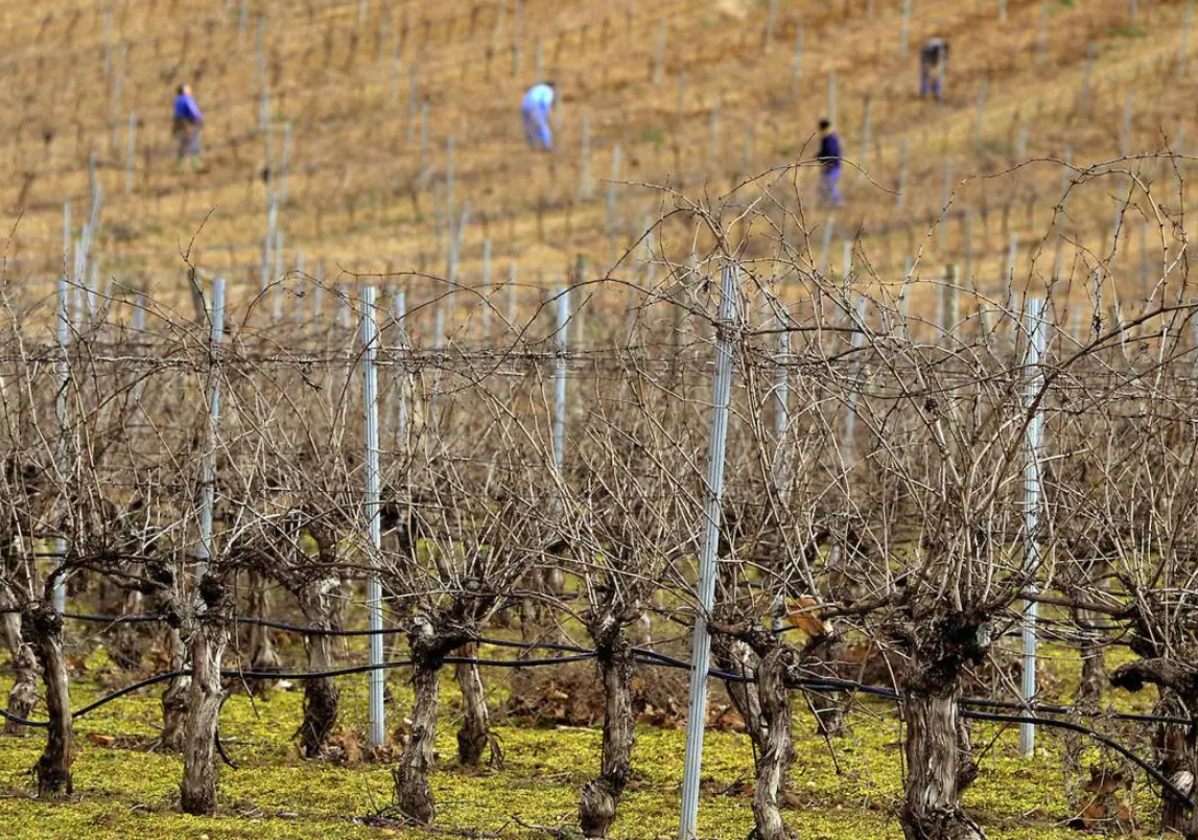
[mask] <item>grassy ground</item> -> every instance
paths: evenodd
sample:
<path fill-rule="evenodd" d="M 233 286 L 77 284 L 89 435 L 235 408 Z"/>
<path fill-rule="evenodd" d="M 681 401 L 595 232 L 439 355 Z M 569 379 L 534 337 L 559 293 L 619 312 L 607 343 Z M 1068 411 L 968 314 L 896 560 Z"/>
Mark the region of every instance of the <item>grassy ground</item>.
<path fill-rule="evenodd" d="M 391 777 L 386 761 L 333 765 L 300 761 L 291 740 L 302 710 L 302 694 L 296 690 L 280 690 L 263 702 L 237 693 L 228 700 L 222 716 L 222 737 L 238 769 L 221 770 L 221 812 L 213 818 L 197 819 L 178 813 L 179 759 L 140 747 L 154 737 L 160 711 L 155 695 L 112 703 L 77 723 L 79 754 L 75 764 L 75 791 L 70 801 L 54 803 L 31 799 L 29 772 L 40 750 L 40 736 L 0 739 L 0 836 L 94 840 L 101 838 L 282 838 L 434 836 L 423 832 L 365 825 L 360 820 L 390 802 Z M 598 768 L 600 728 L 498 726 L 506 762 L 501 770 L 467 770 L 455 765 L 456 685 L 446 679 L 438 739 L 440 766 L 433 779 L 440 828 L 537 836 L 515 821 L 544 826 L 570 826 L 575 818 L 578 789 Z M 894 814 L 901 796 L 901 734 L 891 706 L 872 702 L 857 707 L 849 734 L 828 744 L 814 734 L 809 714 L 796 713 L 797 759 L 791 777 L 787 822 L 809 840 L 902 836 Z M 966 797 L 966 807 L 994 838 L 1050 840 L 1078 835 L 1064 826 L 1077 807 L 1067 801 L 1061 737 L 1042 734 L 1034 761 L 1023 761 L 1016 756 L 1014 733 L 985 725 L 974 728 L 974 745 L 981 754 L 981 775 Z M 632 782 L 620 810 L 615 836 L 623 839 L 674 836 L 685 734 L 680 729 L 640 726 L 637 733 Z M 744 838 L 751 830 L 751 749 L 745 735 L 709 729 L 706 744 L 700 826 L 703 837 Z M 342 680 L 346 729 L 361 731 L 364 720 L 364 680 Z M 1151 825 L 1156 802 L 1140 781 L 1131 797 L 1136 818 Z M 391 675 L 391 720 L 400 719 L 411 698 L 399 675 Z M 100 690 L 84 681 L 75 685 L 75 704 L 85 702 Z M 505 690 L 502 673 L 485 675 L 497 703 Z M 95 674 L 105 673 L 102 653 L 88 658 Z M 1062 654 L 1053 667 L 1072 671 L 1074 663 Z M 1104 758 L 1087 749 L 1083 767 Z"/>

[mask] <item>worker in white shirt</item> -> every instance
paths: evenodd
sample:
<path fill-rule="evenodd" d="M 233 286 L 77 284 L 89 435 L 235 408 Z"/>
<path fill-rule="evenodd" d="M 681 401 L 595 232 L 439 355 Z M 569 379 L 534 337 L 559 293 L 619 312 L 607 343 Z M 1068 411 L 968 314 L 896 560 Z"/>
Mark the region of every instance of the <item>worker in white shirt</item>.
<path fill-rule="evenodd" d="M 552 150 L 552 133 L 549 122 L 549 118 L 555 99 L 555 85 L 552 80 L 533 85 L 523 96 L 521 108 L 525 138 L 530 148 L 548 151 Z"/>

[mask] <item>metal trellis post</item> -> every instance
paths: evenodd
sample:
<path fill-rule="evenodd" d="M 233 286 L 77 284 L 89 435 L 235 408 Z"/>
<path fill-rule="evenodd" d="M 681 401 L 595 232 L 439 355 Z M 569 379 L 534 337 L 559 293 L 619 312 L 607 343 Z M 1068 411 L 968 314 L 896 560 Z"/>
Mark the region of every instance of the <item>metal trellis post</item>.
<path fill-rule="evenodd" d="M 858 416 L 859 389 L 855 388 L 849 394 L 841 452 L 842 458 L 842 467 L 846 476 L 846 484 L 848 474 L 853 468 L 855 457 L 856 428 Z M 851 315 L 853 329 L 851 343 L 854 354 L 854 370 L 861 371 L 860 351 L 864 345 L 868 302 L 864 296 L 858 295 L 856 303 L 855 318 Z"/>
<path fill-rule="evenodd" d="M 590 114 L 584 114 L 582 119 L 581 152 L 579 183 L 580 199 L 585 201 L 591 199 L 593 195 L 590 172 L 590 158 L 591 154 L 590 141 Z"/>
<path fill-rule="evenodd" d="M 282 301 L 284 292 L 283 281 L 285 275 L 284 256 L 284 243 L 285 239 L 283 230 L 276 230 L 273 254 L 275 266 L 274 271 L 275 285 L 272 295 L 272 312 L 274 324 L 280 323 L 282 319 Z"/>
<path fill-rule="evenodd" d="M 778 319 L 779 326 L 783 331 L 779 332 L 778 341 L 777 369 L 775 387 L 775 409 L 774 413 L 775 439 L 776 444 L 774 466 L 775 483 L 780 487 L 785 476 L 784 442 L 789 422 L 789 371 L 787 366 L 790 354 L 790 334 L 784 331 L 788 325 L 788 319 L 784 316 Z"/>
<path fill-rule="evenodd" d="M 507 294 L 507 327 L 509 331 L 515 329 L 516 309 L 517 298 L 516 294 L 517 268 L 517 263 L 513 261 L 509 263 L 509 274 Z"/>
<path fill-rule="evenodd" d="M 70 459 L 68 429 L 68 393 L 70 381 L 70 366 L 68 354 L 71 327 L 69 303 L 70 297 L 70 285 L 66 277 L 59 278 L 57 305 L 57 339 L 59 346 L 59 357 L 56 363 L 56 371 L 59 381 L 59 389 L 56 402 L 57 447 L 59 479 L 65 485 L 70 469 Z M 61 576 L 54 581 L 53 602 L 56 611 L 63 612 L 65 608 L 65 581 Z M 66 554 L 66 540 L 60 535 L 54 539 L 55 563 L 62 564 Z M 66 517 L 65 486 L 58 502 L 57 523 L 61 533 Z"/>
<path fill-rule="evenodd" d="M 379 667 L 383 662 L 382 613 L 382 589 L 377 568 L 377 554 L 381 548 L 381 529 L 377 378 L 376 360 L 378 332 L 375 308 L 376 289 L 372 286 L 362 288 L 363 396 L 364 401 L 366 465 L 365 474 L 365 510 L 370 545 L 376 555 L 372 560 L 372 572 L 367 583 L 368 629 L 374 634 L 370 636 L 369 664 L 373 667 L 369 674 L 369 691 L 368 738 L 371 746 L 381 746 L 384 742 L 384 672 Z"/>
<path fill-rule="evenodd" d="M 490 339 L 491 331 L 491 264 L 492 246 L 490 238 L 483 241 L 481 292 L 482 301 L 481 324 L 482 337 L 485 342 Z"/>
<path fill-rule="evenodd" d="M 679 836 L 681 840 L 692 840 L 696 833 L 711 640 L 707 625 L 707 617 L 713 609 L 729 409 L 732 375 L 733 332 L 736 318 L 737 269 L 727 265 L 722 272 L 718 339 L 712 400 L 713 411 L 709 442 L 704 512 L 704 527 L 700 542 L 699 575 L 697 585 L 698 605 L 693 633 L 693 649 Z"/>
<path fill-rule="evenodd" d="M 221 389 L 217 366 L 220 346 L 223 340 L 225 304 L 225 279 L 214 278 L 212 288 L 212 302 L 210 315 L 211 329 L 210 336 L 208 397 L 209 419 L 202 465 L 199 540 L 196 555 L 196 580 L 201 580 L 207 572 L 209 562 L 213 553 L 213 513 L 215 498 L 215 483 L 214 464 L 216 441 L 216 433 L 220 416 Z"/>
<path fill-rule="evenodd" d="M 128 118 L 127 131 L 125 185 L 125 193 L 131 193 L 133 188 L 135 165 L 137 120 L 136 111 L 131 111 Z"/>
<path fill-rule="evenodd" d="M 407 429 L 407 412 L 405 388 L 406 372 L 400 364 L 397 368 L 396 380 L 397 398 L 396 433 L 398 446 L 402 449 L 405 441 Z M 401 358 L 406 348 L 406 293 L 402 291 L 397 291 L 394 296 L 394 316 L 396 320 L 396 343 Z"/>
<path fill-rule="evenodd" d="M 1040 466 L 1044 419 L 1042 410 L 1037 409 L 1030 419 L 1027 431 L 1027 458 L 1025 466 L 1025 517 L 1026 539 L 1025 568 L 1030 573 L 1039 563 L 1039 510 L 1041 494 Z M 1031 409 L 1043 386 L 1043 375 L 1040 369 L 1040 362 L 1046 346 L 1044 311 L 1044 300 L 1030 299 L 1026 301 L 1025 326 L 1028 337 L 1027 362 L 1028 377 L 1025 393 L 1026 406 Z M 1023 648 L 1022 699 L 1029 704 L 1035 699 L 1037 647 L 1036 622 L 1038 618 L 1038 604 L 1033 600 L 1024 600 Z M 1022 757 L 1031 757 L 1034 749 L 1035 729 L 1031 723 L 1021 723 L 1019 734 L 1019 749 Z M 1026 592 L 1033 593 L 1037 590 L 1032 582 L 1025 587 Z"/>
<path fill-rule="evenodd" d="M 566 420 L 567 344 L 567 331 L 569 319 L 569 288 L 559 288 L 557 302 L 557 329 L 555 335 L 558 355 L 555 366 L 555 390 L 553 428 L 553 453 L 555 469 L 560 477 L 563 473 L 564 465 L 565 424 Z"/>

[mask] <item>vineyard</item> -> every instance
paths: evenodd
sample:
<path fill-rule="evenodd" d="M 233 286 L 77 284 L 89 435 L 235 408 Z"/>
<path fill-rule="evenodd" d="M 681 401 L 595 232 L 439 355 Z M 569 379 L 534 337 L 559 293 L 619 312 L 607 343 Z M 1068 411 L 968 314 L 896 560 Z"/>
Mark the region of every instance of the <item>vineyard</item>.
<path fill-rule="evenodd" d="M 3 207 L 9 219 L 0 296 L 0 633 L 7 651 L 0 756 L 0 834 L 23 837 L 339 837 L 1026 838 L 1198 832 L 1198 533 L 1198 323 L 1188 258 L 1186 133 L 1193 134 L 1192 4 L 1128 0 L 597 3 L 185 0 L 79 5 L 57 0 L 31 10 L 1 1 Z M 523 149 L 517 103 L 530 82 L 546 77 L 561 91 L 551 155 Z M 166 106 L 185 82 L 205 109 L 203 170 L 177 167 Z M 845 144 L 844 208 L 818 202 L 815 123 L 829 116 Z M 931 34 L 953 41 L 943 103 L 917 97 L 915 55 Z"/>
<path fill-rule="evenodd" d="M 1161 239 L 1162 281 L 1141 308 L 1104 303 L 1117 286 L 1091 273 L 1050 278 L 1045 296 L 1018 290 L 1033 279 L 1010 277 L 1007 296 L 989 296 L 947 277 L 935 283 L 821 276 L 781 237 L 727 244 L 761 199 L 775 207 L 752 226 L 777 230 L 779 212 L 795 221 L 786 175 L 706 205 L 678 200 L 712 243 L 688 266 L 651 256 L 626 273 L 548 290 L 512 284 L 480 288 L 409 275 L 402 290 L 364 284 L 355 298 L 293 277 L 239 302 L 215 279 L 199 324 L 142 293 L 132 308 L 63 281 L 49 301 L 10 291 L 5 329 L 5 630 L 15 666 L 6 719 L 15 747 L 45 736 L 32 767 L 38 802 L 91 797 L 74 779 L 98 751 L 169 757 L 179 785 L 153 809 L 201 815 L 267 814 L 222 792 L 250 765 L 362 767 L 371 804 L 339 818 L 381 831 L 443 823 L 444 774 L 462 774 L 449 795 L 471 797 L 470 780 L 503 785 L 510 767 L 557 749 L 558 733 L 603 721 L 601 743 L 546 785 L 580 780 L 580 807 L 539 824 L 518 808 L 466 813 L 472 830 L 638 835 L 619 820 L 624 791 L 652 784 L 634 762 L 637 733 L 701 721 L 751 744 L 730 783 L 702 782 L 700 834 L 784 837 L 811 800 L 787 778 L 793 766 L 816 764 L 832 777 L 847 773 L 912 837 L 981 836 L 968 796 L 998 754 L 1045 774 L 1049 757 L 1064 769 L 1061 792 L 1030 831 L 1061 823 L 1097 829 L 1189 820 L 1192 676 L 1188 653 L 1195 337 L 1182 242 Z M 710 642 L 711 713 L 686 714 L 692 637 Z M 894 773 L 840 762 L 889 731 L 902 747 Z M 442 675 L 452 675 L 453 740 L 439 739 Z M 662 770 L 682 764 L 681 741 L 656 741 Z M 1118 166 L 1078 174 L 1079 192 L 1121 175 Z M 312 306 L 309 320 L 276 318 L 295 298 Z M 720 815 L 712 787 L 750 804 Z M 303 823 L 304 795 L 274 813 Z M 910 314 L 919 298 L 937 300 L 934 319 Z M 123 724 L 122 703 L 141 709 L 132 732 Z M 768 259 L 738 257 L 747 248 L 773 249 Z"/>

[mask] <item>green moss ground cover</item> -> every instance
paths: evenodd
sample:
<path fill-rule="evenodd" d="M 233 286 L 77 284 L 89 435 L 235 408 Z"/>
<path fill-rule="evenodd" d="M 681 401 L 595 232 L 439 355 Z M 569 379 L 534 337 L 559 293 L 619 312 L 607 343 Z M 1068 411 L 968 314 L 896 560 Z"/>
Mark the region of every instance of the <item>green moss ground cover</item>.
<path fill-rule="evenodd" d="M 222 769 L 220 814 L 207 820 L 183 816 L 177 811 L 181 762 L 176 756 L 145 751 L 159 721 L 158 689 L 107 706 L 79 721 L 74 795 L 64 803 L 31 799 L 31 769 L 41 748 L 41 733 L 0 739 L 0 836 L 36 839 L 163 838 L 319 838 L 432 837 L 433 833 L 366 826 L 360 819 L 390 803 L 391 776 L 386 761 L 341 765 L 300 761 L 292 741 L 303 707 L 298 685 L 258 701 L 238 692 L 229 698 L 222 715 L 222 737 L 239 770 Z M 455 765 L 457 691 L 446 672 L 438 740 L 441 765 L 433 780 L 440 827 L 540 837 L 517 823 L 567 827 L 574 818 L 578 789 L 599 767 L 600 728 L 497 726 L 506 759 L 503 769 L 469 770 Z M 901 733 L 891 706 L 870 700 L 850 715 L 851 732 L 830 745 L 814 733 L 810 715 L 796 713 L 797 759 L 790 781 L 788 822 L 808 840 L 902 836 L 894 813 L 901 795 Z M 974 746 L 983 754 L 981 776 L 966 796 L 966 806 L 992 837 L 1053 839 L 1080 836 L 1064 825 L 1071 815 L 1061 757 L 1066 745 L 1060 736 L 1042 735 L 1036 760 L 1023 762 L 1015 753 L 1015 732 L 984 725 L 974 728 Z M 634 774 L 614 834 L 621 839 L 674 836 L 684 740 L 682 730 L 640 727 L 634 759 Z M 743 734 L 712 730 L 706 741 L 700 827 L 706 837 L 745 838 L 751 833 L 751 746 Z M 87 658 L 88 671 L 73 686 L 76 707 L 104 692 L 97 678 L 115 679 L 100 653 Z M 344 725 L 361 732 L 365 721 L 365 680 L 343 679 Z M 401 672 L 390 675 L 390 721 L 400 727 L 410 700 Z M 1136 819 L 1150 828 L 1157 804 L 1141 777 L 1134 790 Z M 505 671 L 485 674 L 497 705 L 506 689 Z M 1072 657 L 1061 652 L 1053 663 L 1067 686 Z M 1150 732 L 1141 730 L 1137 750 L 1145 753 Z M 94 744 L 93 736 L 115 736 L 114 744 Z M 1103 758 L 1088 748 L 1083 765 Z"/>

